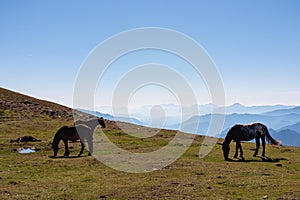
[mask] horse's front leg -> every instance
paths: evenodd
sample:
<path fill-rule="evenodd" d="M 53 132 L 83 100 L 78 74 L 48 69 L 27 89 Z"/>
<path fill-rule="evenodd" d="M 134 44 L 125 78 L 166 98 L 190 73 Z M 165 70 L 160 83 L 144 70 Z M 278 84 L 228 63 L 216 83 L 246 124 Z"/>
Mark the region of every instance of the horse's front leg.
<path fill-rule="evenodd" d="M 78 157 L 82 155 L 85 147 L 84 143 L 80 138 L 81 148 L 81 149 L 78 155 Z"/>
<path fill-rule="evenodd" d="M 256 142 L 256 146 L 255 153 L 254 151 L 253 157 L 256 157 L 257 156 L 260 145 L 260 139 L 259 141 L 260 137 L 257 137 L 255 138 Z"/>
<path fill-rule="evenodd" d="M 68 147 L 68 140 L 63 140 L 65 147 L 65 152 L 64 156 L 67 157 L 68 157 L 70 153 Z"/>
<path fill-rule="evenodd" d="M 240 151 L 240 157 L 243 161 L 244 160 L 242 147 L 240 141 L 239 141 L 235 144 L 237 144 L 236 147 L 236 153 L 235 158 L 237 158 L 238 154 L 238 148 Z"/>
<path fill-rule="evenodd" d="M 88 143 L 89 151 L 88 156 L 91 156 L 93 152 L 93 138 L 92 137 L 88 139 Z"/>
<path fill-rule="evenodd" d="M 57 156 L 58 150 L 58 144 L 56 148 L 56 145 L 53 149 L 54 155 L 55 158 Z"/>

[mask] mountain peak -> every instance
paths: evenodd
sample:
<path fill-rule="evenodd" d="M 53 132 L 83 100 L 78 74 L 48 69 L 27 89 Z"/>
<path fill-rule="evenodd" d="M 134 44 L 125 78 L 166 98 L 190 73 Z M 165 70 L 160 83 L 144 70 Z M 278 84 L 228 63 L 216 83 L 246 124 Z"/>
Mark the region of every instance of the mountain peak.
<path fill-rule="evenodd" d="M 243 105 L 237 102 L 233 104 L 229 107 L 245 107 Z"/>

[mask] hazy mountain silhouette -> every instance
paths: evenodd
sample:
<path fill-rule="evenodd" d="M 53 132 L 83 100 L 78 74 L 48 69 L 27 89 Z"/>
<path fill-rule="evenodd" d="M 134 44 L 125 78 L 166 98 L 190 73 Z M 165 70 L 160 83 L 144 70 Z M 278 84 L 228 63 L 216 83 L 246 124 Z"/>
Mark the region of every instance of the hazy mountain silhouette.
<path fill-rule="evenodd" d="M 282 145 L 291 146 L 300 146 L 300 135 L 299 133 L 292 130 L 284 129 L 286 130 L 282 130 L 273 134 L 274 138 L 281 141 Z"/>
<path fill-rule="evenodd" d="M 272 116 L 286 115 L 289 114 L 296 114 L 300 115 L 300 106 L 297 107 L 296 107 L 289 109 L 281 109 L 268 112 L 264 113 L 263 114 L 263 115 Z"/>
<path fill-rule="evenodd" d="M 299 134 L 300 132 L 300 122 L 297 123 L 292 125 L 285 126 L 279 129 L 279 131 L 286 130 L 286 129 L 298 132 Z"/>

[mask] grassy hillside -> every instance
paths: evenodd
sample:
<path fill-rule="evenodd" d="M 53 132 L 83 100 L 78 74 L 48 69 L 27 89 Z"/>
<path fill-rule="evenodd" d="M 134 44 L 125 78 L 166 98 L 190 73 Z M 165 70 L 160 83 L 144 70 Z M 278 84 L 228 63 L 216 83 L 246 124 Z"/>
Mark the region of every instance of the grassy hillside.
<path fill-rule="evenodd" d="M 43 118 L 47 119 L 52 118 L 57 118 L 72 119 L 72 113 L 70 108 L 47 101 L 41 100 L 25 95 L 8 90 L 0 87 L 0 122 L 7 121 L 17 121 L 25 119 L 29 119 Z"/>
<path fill-rule="evenodd" d="M 180 159 L 161 170 L 138 174 L 121 172 L 110 168 L 101 163 L 93 157 L 87 157 L 87 151 L 82 158 L 72 157 L 80 151 L 80 143 L 69 143 L 71 154 L 71 158 L 48 158 L 53 154 L 50 143 L 57 129 L 64 125 L 73 124 L 72 119 L 69 115 L 71 111 L 70 109 L 50 102 L 46 102 L 1 89 L 0 132 L 0 199 L 132 199 L 264 199 L 300 199 L 300 148 L 267 145 L 266 152 L 269 159 L 252 158 L 254 143 L 242 143 L 247 163 L 236 160 L 229 162 L 223 161 L 221 146 L 215 145 L 212 152 L 203 159 L 198 158 L 199 149 L 202 144 L 203 137 L 197 136 L 191 146 Z M 112 141 L 120 147 L 133 152 L 150 152 L 167 144 L 175 135 L 176 131 L 162 130 L 151 138 L 141 139 L 130 136 L 119 129 L 115 122 L 106 121 L 107 127 L 103 131 Z M 42 140 L 41 142 L 17 143 L 9 143 L 10 139 L 26 135 L 31 135 Z M 158 130 L 128 124 L 124 124 L 127 130 L 146 132 L 152 132 Z M 33 103 L 25 112 L 20 106 L 7 107 L 7 100 L 13 104 L 25 100 Z M 33 146 L 40 150 L 34 153 L 26 154 L 20 154 L 15 150 L 25 146 Z M 40 112 L 48 109 L 59 113 L 54 115 Z M 64 147 L 60 144 L 59 155 L 63 155 Z M 94 134 L 102 134 L 98 128 Z M 230 155 L 235 154 L 231 149 Z M 33 105 L 41 107 L 36 109 Z"/>

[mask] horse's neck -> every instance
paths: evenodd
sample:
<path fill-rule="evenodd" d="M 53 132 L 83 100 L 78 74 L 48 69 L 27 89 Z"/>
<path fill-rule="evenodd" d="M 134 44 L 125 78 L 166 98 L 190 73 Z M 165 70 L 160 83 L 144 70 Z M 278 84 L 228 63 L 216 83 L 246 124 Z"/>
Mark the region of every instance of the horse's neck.
<path fill-rule="evenodd" d="M 227 135 L 225 138 L 224 144 L 228 144 L 229 145 L 233 139 L 231 135 Z"/>
<path fill-rule="evenodd" d="M 93 132 L 98 124 L 98 121 L 93 119 L 93 120 L 88 121 L 87 124 L 91 129 L 92 131 Z"/>

